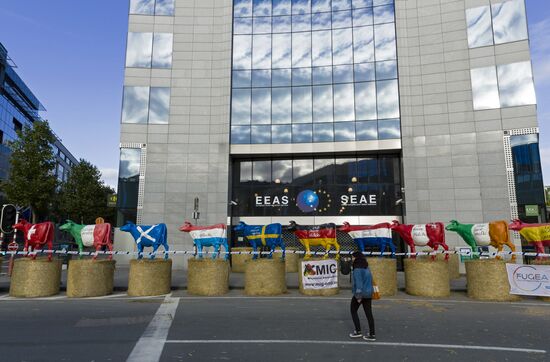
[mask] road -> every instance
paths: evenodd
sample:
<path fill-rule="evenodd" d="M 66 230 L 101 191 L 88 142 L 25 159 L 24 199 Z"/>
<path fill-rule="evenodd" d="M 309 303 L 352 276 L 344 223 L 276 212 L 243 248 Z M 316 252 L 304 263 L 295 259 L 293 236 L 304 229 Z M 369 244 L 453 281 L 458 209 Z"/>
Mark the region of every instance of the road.
<path fill-rule="evenodd" d="M 2 361 L 192 361 L 218 360 L 251 361 L 359 361 L 367 360 L 402 361 L 550 361 L 549 331 L 550 304 L 531 299 L 515 303 L 499 303 L 477 302 L 467 299 L 463 293 L 454 293 L 450 299 L 432 300 L 410 297 L 400 291 L 397 296 L 374 302 L 377 342 L 353 341 L 347 335 L 353 328 L 349 314 L 348 290 L 344 290 L 337 297 L 323 298 L 303 297 L 294 289 L 283 297 L 263 298 L 245 297 L 239 288 L 222 297 L 192 297 L 182 290 L 174 291 L 170 296 L 150 298 L 130 298 L 122 293 L 100 298 L 68 299 L 63 296 L 30 300 L 15 299 L 0 295 L 0 344 Z M 362 315 L 363 328 L 367 323 Z"/>

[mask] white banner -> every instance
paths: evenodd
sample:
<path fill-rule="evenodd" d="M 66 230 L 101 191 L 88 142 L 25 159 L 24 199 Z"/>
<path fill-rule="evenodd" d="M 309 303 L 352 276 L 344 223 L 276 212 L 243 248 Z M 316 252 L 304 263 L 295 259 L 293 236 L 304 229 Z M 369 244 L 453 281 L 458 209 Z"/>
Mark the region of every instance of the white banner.
<path fill-rule="evenodd" d="M 308 261 L 301 261 L 301 276 L 303 289 L 321 289 L 338 288 L 338 268 L 337 261 L 332 259 L 326 259 L 328 260 Z"/>
<path fill-rule="evenodd" d="M 510 289 L 510 293 L 513 294 L 550 297 L 550 265 L 532 265 L 512 264 L 508 263 L 506 264 Z"/>

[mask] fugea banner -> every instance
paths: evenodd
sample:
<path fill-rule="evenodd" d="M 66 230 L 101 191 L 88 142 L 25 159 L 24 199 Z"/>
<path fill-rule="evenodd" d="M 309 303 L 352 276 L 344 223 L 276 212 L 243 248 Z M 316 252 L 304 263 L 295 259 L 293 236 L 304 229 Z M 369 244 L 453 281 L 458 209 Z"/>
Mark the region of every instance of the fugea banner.
<path fill-rule="evenodd" d="M 317 261 L 301 261 L 302 283 L 303 289 L 323 289 L 338 288 L 338 269 L 336 260 L 321 260 Z"/>
<path fill-rule="evenodd" d="M 550 265 L 530 265 L 510 264 L 506 264 L 511 294 L 538 296 L 550 297 Z"/>

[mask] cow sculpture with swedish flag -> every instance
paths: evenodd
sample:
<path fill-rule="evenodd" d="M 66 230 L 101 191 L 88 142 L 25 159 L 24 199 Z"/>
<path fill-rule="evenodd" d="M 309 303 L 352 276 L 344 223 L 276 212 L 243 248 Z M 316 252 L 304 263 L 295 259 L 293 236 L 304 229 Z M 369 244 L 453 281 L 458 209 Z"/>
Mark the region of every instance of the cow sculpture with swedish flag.
<path fill-rule="evenodd" d="M 252 247 L 255 253 L 253 259 L 257 259 L 257 248 L 268 248 L 270 251 L 268 258 L 272 258 L 273 253 L 276 247 L 280 247 L 282 250 L 282 257 L 284 260 L 285 254 L 285 247 L 282 235 L 282 225 L 278 223 L 263 225 L 248 225 L 241 221 L 233 230 L 237 232 L 242 232 L 242 234 L 248 241 Z"/>

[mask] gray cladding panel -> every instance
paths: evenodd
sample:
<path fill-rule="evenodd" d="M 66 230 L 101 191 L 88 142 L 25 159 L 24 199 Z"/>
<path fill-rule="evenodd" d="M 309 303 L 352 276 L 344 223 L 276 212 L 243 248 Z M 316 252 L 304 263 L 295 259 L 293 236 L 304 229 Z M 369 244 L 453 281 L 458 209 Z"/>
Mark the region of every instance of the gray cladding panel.
<path fill-rule="evenodd" d="M 403 164 L 406 200 L 406 222 L 416 223 L 435 221 L 447 221 L 452 217 L 464 222 L 477 222 L 510 218 L 511 208 L 508 198 L 503 139 L 503 130 L 536 126 L 536 107 L 528 106 L 482 111 L 473 111 L 470 68 L 530 59 L 528 42 L 524 41 L 512 44 L 468 49 L 465 9 L 478 6 L 480 1 L 464 0 L 437 0 L 421 1 L 395 0 L 401 113 L 403 130 L 402 134 Z"/>

